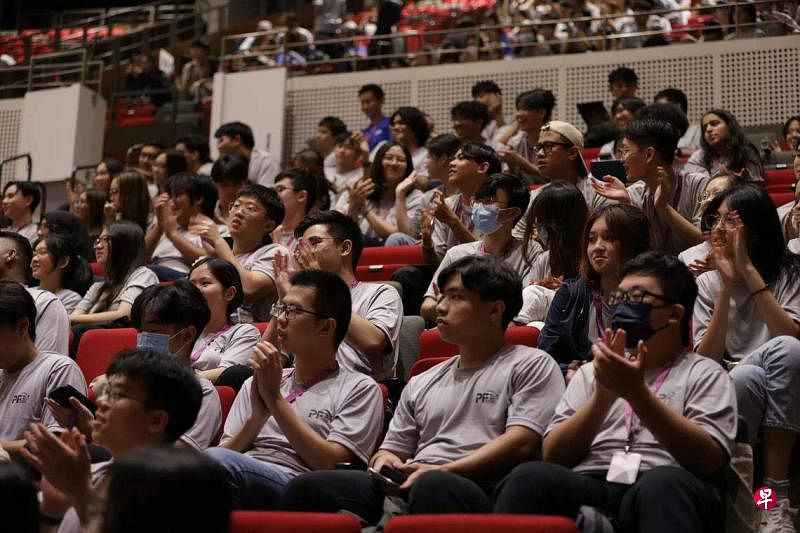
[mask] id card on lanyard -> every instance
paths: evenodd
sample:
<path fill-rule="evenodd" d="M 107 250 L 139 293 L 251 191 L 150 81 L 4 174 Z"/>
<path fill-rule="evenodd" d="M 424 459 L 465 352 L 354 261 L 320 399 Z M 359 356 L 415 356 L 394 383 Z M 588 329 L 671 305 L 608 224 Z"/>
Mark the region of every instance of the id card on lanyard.
<path fill-rule="evenodd" d="M 615 452 L 612 458 L 606 478 L 606 481 L 623 484 L 630 485 L 636 482 L 642 458 L 641 454 L 629 451 L 634 443 L 634 435 L 640 424 L 634 413 L 632 408 L 628 402 L 625 402 L 625 423 L 627 434 L 627 440 L 624 450 Z M 674 363 L 674 361 L 664 367 L 658 375 L 650 390 L 655 394 L 658 392 L 666 380 Z"/>

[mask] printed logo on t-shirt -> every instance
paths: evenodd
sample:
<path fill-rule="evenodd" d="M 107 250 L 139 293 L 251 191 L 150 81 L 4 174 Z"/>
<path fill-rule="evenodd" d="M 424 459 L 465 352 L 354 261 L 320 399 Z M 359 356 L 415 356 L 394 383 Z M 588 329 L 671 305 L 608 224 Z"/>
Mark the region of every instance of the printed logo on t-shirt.
<path fill-rule="evenodd" d="M 17 394 L 11 397 L 11 404 L 26 404 L 27 402 L 30 398 L 30 394 L 26 392 L 22 392 L 24 393 Z"/>
<path fill-rule="evenodd" d="M 475 403 L 488 403 L 493 404 L 497 401 L 499 397 L 498 393 L 491 391 L 486 392 L 478 392 L 476 395 Z"/>
<path fill-rule="evenodd" d="M 322 409 L 318 410 L 314 409 L 311 409 L 308 414 L 308 418 L 322 419 L 328 422 L 332 422 L 333 416 L 330 411 Z"/>

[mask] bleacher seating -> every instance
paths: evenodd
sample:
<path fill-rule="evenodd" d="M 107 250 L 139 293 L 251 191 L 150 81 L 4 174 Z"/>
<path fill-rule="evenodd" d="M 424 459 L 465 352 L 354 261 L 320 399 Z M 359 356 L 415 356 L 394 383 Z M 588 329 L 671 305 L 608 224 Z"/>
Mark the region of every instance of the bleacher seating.
<path fill-rule="evenodd" d="M 212 446 L 216 446 L 219 442 L 222 436 L 225 423 L 236 396 L 236 392 L 232 387 L 224 386 L 215 386 L 219 396 L 221 404 L 222 416 L 220 427 L 218 432 L 211 444 Z"/>
<path fill-rule="evenodd" d="M 357 279 L 364 282 L 377 281 L 388 281 L 396 270 L 409 265 L 423 264 L 421 245 L 410 245 L 408 246 L 382 247 L 372 247 L 364 248 L 355 273 Z"/>
<path fill-rule="evenodd" d="M 76 361 L 82 372 L 88 384 L 96 377 L 105 373 L 109 365 L 119 351 L 126 349 L 135 349 L 137 342 L 137 331 L 133 328 L 118 328 L 116 329 L 96 329 L 87 331 L 81 336 L 76 355 Z"/>
<path fill-rule="evenodd" d="M 458 347 L 443 340 L 437 327 L 432 329 L 424 330 L 420 338 L 419 360 L 430 357 L 451 356 L 458 354 Z M 505 337 L 509 343 L 534 347 L 538 346 L 539 331 L 536 327 L 522 326 L 509 326 L 506 331 Z"/>
<path fill-rule="evenodd" d="M 769 169 L 764 171 L 764 183 L 765 189 L 768 193 L 779 192 L 794 192 L 794 185 L 796 181 L 794 170 L 790 168 L 786 169 Z"/>
<path fill-rule="evenodd" d="M 509 515 L 474 514 L 440 514 L 436 515 L 422 515 L 400 516 L 390 519 L 385 529 L 386 533 L 459 533 L 472 530 L 479 531 L 489 531 L 493 533 L 577 533 L 577 527 L 574 521 L 565 517 L 555 516 Z"/>
<path fill-rule="evenodd" d="M 299 532 L 312 533 L 360 533 L 361 529 L 359 522 L 354 516 L 343 514 L 275 512 L 255 511 L 233 511 L 231 518 L 231 526 L 230 533 L 295 533 Z"/>
<path fill-rule="evenodd" d="M 410 373 L 410 377 L 413 377 L 422 373 L 434 366 L 442 362 L 446 361 L 452 357 L 452 355 L 448 356 L 440 357 L 429 357 L 423 358 L 418 360 L 412 365 Z"/>

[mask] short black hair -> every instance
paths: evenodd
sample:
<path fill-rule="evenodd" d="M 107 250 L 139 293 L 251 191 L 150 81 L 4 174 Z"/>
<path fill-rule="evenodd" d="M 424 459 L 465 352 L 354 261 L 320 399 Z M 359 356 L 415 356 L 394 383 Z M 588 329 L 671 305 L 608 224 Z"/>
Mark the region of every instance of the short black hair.
<path fill-rule="evenodd" d="M 614 100 L 611 107 L 611 113 L 614 114 L 619 107 L 630 112 L 635 115 L 639 109 L 645 107 L 646 103 L 638 97 L 628 97 L 624 96 Z"/>
<path fill-rule="evenodd" d="M 347 132 L 347 126 L 342 120 L 337 117 L 333 116 L 327 116 L 322 118 L 318 124 L 318 127 L 325 127 L 330 130 L 330 131 L 335 138 L 342 134 Z"/>
<path fill-rule="evenodd" d="M 464 119 L 478 120 L 482 122 L 482 127 L 485 127 L 489 122 L 491 117 L 487 106 L 479 102 L 472 100 L 467 100 L 455 104 L 451 109 L 451 120 Z"/>
<path fill-rule="evenodd" d="M 224 136 L 226 136 L 232 139 L 239 135 L 241 142 L 246 148 L 251 149 L 254 147 L 255 143 L 252 130 L 248 125 L 241 122 L 236 121 L 234 122 L 230 122 L 222 125 L 215 131 L 214 136 L 215 139 L 219 139 Z"/>
<path fill-rule="evenodd" d="M 187 172 L 181 172 L 170 177 L 166 184 L 170 194 L 173 198 L 182 193 L 187 193 L 193 205 L 198 200 L 202 200 L 200 208 L 202 213 L 210 218 L 214 217 L 214 210 L 218 195 L 215 187 L 210 179 L 204 176 L 197 175 Z"/>
<path fill-rule="evenodd" d="M 190 48 L 198 48 L 202 49 L 207 53 L 211 52 L 210 51 L 210 46 L 204 42 L 198 39 L 196 39 L 190 43 Z"/>
<path fill-rule="evenodd" d="M 91 258 L 93 242 L 85 226 L 76 215 L 67 211 L 56 210 L 45 213 L 43 219 L 47 222 L 48 228 L 50 234 L 57 233 L 62 235 L 66 238 L 71 241 L 72 246 L 78 254 L 85 258 Z"/>
<path fill-rule="evenodd" d="M 214 182 L 222 184 L 228 183 L 233 184 L 242 184 L 248 180 L 249 162 L 245 157 L 239 154 L 222 154 L 214 163 L 211 170 L 211 176 Z"/>
<path fill-rule="evenodd" d="M 158 139 L 151 139 L 142 143 L 142 148 L 147 146 L 151 146 L 156 148 L 162 151 L 166 148 L 166 144 L 162 141 Z M 148 55 L 148 59 L 150 59 Z"/>
<path fill-rule="evenodd" d="M 552 116 L 552 112 L 556 102 L 554 94 L 549 90 L 538 88 L 520 93 L 516 98 L 515 105 L 516 109 L 529 110 L 545 109 L 544 123 L 550 122 Z"/>
<path fill-rule="evenodd" d="M 522 283 L 519 274 L 502 260 L 493 256 L 469 256 L 460 259 L 445 267 L 437 277 L 437 286 L 443 291 L 447 283 L 453 275 L 459 274 L 465 288 L 478 294 L 483 301 L 503 300 L 506 306 L 503 315 L 501 324 L 504 330 L 522 308 Z"/>
<path fill-rule="evenodd" d="M 208 141 L 202 136 L 193 134 L 180 137 L 175 141 L 174 145 L 183 144 L 188 151 L 197 152 L 201 162 L 206 163 L 211 161 L 210 156 L 210 149 Z"/>
<path fill-rule="evenodd" d="M 353 271 L 355 271 L 363 249 L 363 236 L 357 223 L 350 217 L 337 211 L 329 210 L 312 212 L 303 219 L 295 230 L 295 237 L 300 238 L 305 232 L 309 228 L 316 225 L 325 225 L 330 235 L 338 240 L 350 240 L 352 244 L 351 263 Z"/>
<path fill-rule="evenodd" d="M 186 158 L 183 152 L 173 148 L 169 148 L 161 152 L 166 155 L 166 175 L 169 177 L 181 172 L 185 172 L 187 169 L 187 163 Z"/>
<path fill-rule="evenodd" d="M 628 124 L 623 131 L 623 137 L 628 139 L 641 147 L 653 147 L 659 154 L 665 164 L 672 164 L 675 154 L 680 136 L 674 127 L 667 122 L 659 120 L 649 119 L 637 119 Z"/>
<path fill-rule="evenodd" d="M 366 84 L 360 87 L 358 94 L 359 96 L 366 92 L 372 92 L 378 100 L 383 100 L 385 96 L 382 89 L 379 85 L 370 83 L 371 84 Z"/>
<path fill-rule="evenodd" d="M 486 80 L 475 83 L 472 87 L 471 92 L 473 98 L 476 98 L 484 94 L 490 93 L 495 94 L 502 94 L 502 90 L 494 81 L 490 80 Z"/>
<path fill-rule="evenodd" d="M 654 97 L 654 103 L 661 99 L 665 99 L 672 104 L 678 104 L 684 114 L 688 114 L 688 99 L 685 93 L 679 89 L 675 88 L 667 88 L 658 92 Z"/>
<path fill-rule="evenodd" d="M 24 198 L 31 198 L 31 203 L 29 208 L 31 213 L 35 211 L 41 200 L 41 193 L 39 187 L 32 182 L 24 181 L 8 181 L 3 189 L 3 197 L 11 186 L 16 186 L 18 193 L 19 191 Z"/>
<path fill-rule="evenodd" d="M 36 334 L 35 335 L 37 310 L 33 297 L 23 285 L 15 281 L 7 279 L 0 279 L 0 323 L 14 329 L 22 318 L 28 319 L 28 333 L 31 340 L 35 342 Z"/>
<path fill-rule="evenodd" d="M 609 73 L 608 80 L 609 86 L 617 82 L 623 82 L 631 84 L 638 85 L 638 77 L 633 69 L 626 67 L 620 67 L 615 69 Z"/>
<path fill-rule="evenodd" d="M 154 318 L 158 323 L 166 325 L 173 325 L 181 329 L 191 326 L 195 326 L 196 334 L 196 340 L 209 322 L 211 316 L 208 304 L 199 289 L 186 279 L 178 279 L 171 285 L 152 285 L 144 289 L 134 301 L 131 310 L 131 323 L 139 331 L 148 317 Z"/>
<path fill-rule="evenodd" d="M 228 304 L 226 310 L 226 315 L 229 316 L 235 312 L 241 305 L 244 299 L 244 293 L 240 275 L 234 265 L 226 260 L 210 256 L 204 256 L 197 260 L 192 264 L 189 272 L 187 278 L 191 276 L 192 272 L 201 266 L 205 264 L 211 274 L 222 286 L 224 291 L 233 286 L 236 292 L 233 298 Z"/>
<path fill-rule="evenodd" d="M 335 319 L 336 323 L 334 349 L 338 347 L 346 335 L 350 323 L 352 312 L 351 294 L 349 288 L 345 282 L 335 274 L 319 270 L 300 270 L 292 275 L 289 282 L 294 286 L 300 286 L 313 288 L 315 293 L 313 303 L 314 311 L 322 317 Z"/>
<path fill-rule="evenodd" d="M 689 127 L 689 122 L 687 117 L 684 112 L 676 108 L 671 104 L 661 103 L 647 104 L 636 112 L 636 119 L 652 119 L 667 122 L 672 125 L 681 137 L 685 134 Z"/>
<path fill-rule="evenodd" d="M 6 239 L 12 241 L 18 256 L 18 261 L 23 270 L 25 281 L 29 284 L 32 279 L 31 274 L 31 264 L 33 252 L 31 242 L 25 237 L 16 232 L 0 230 L 0 239 Z"/>
<path fill-rule="evenodd" d="M 530 199 L 530 194 L 526 184 L 519 176 L 508 173 L 491 174 L 479 187 L 475 193 L 474 197 L 477 201 L 495 197 L 497 190 L 501 189 L 506 192 L 509 198 L 509 202 L 506 208 L 518 208 L 520 211 L 514 221 L 515 225 L 525 213 Z"/>
<path fill-rule="evenodd" d="M 502 169 L 502 164 L 495 150 L 489 146 L 481 143 L 470 142 L 466 142 L 460 148 L 462 156 L 466 159 L 470 160 L 479 164 L 489 163 L 488 175 L 500 173 Z"/>
<path fill-rule="evenodd" d="M 399 117 L 401 121 L 405 123 L 412 132 L 419 147 L 425 146 L 430 134 L 430 130 L 422 112 L 418 108 L 409 106 L 399 107 L 390 117 L 390 124 L 394 121 L 395 117 Z"/>
<path fill-rule="evenodd" d="M 275 223 L 276 227 L 282 223 L 285 215 L 285 209 L 277 193 L 273 188 L 269 188 L 258 184 L 250 184 L 238 192 L 236 199 L 240 198 L 244 196 L 249 196 L 255 198 L 267 212 L 267 216 Z"/>
<path fill-rule="evenodd" d="M 93 276 L 86 258 L 79 251 L 77 241 L 66 234 L 51 231 L 49 235 L 43 239 L 38 239 L 34 245 L 34 249 L 40 242 L 44 242 L 47 251 L 53 258 L 54 264 L 58 264 L 61 259 L 66 257 L 69 261 L 60 276 L 60 285 L 64 288 L 84 295 L 93 282 Z"/>
<path fill-rule="evenodd" d="M 317 199 L 317 180 L 306 170 L 299 168 L 291 168 L 281 172 L 276 176 L 274 181 L 276 184 L 280 181 L 288 178 L 292 184 L 292 188 L 296 191 L 304 191 L 307 193 L 306 210 L 306 214 L 315 206 Z"/>
<path fill-rule="evenodd" d="M 169 416 L 165 432 L 165 443 L 172 444 L 194 425 L 200 409 L 203 393 L 199 382 L 190 368 L 173 356 L 149 350 L 124 350 L 118 354 L 109 366 L 106 372 L 107 377 L 118 375 L 139 381 L 146 391 L 147 399 L 145 404 L 148 408 L 166 411 Z"/>
<path fill-rule="evenodd" d="M 685 264 L 675 256 L 653 251 L 649 251 L 641 254 L 625 263 L 622 272 L 623 278 L 630 274 L 636 274 L 654 277 L 658 280 L 665 298 L 670 301 L 680 304 L 684 307 L 684 314 L 681 321 L 681 339 L 684 346 L 688 346 L 690 338 L 690 324 L 698 291 L 694 276 Z"/>
<path fill-rule="evenodd" d="M 453 134 L 449 133 L 444 134 L 439 134 L 428 141 L 425 146 L 429 154 L 438 157 L 445 155 L 451 160 L 462 146 L 461 140 Z"/>

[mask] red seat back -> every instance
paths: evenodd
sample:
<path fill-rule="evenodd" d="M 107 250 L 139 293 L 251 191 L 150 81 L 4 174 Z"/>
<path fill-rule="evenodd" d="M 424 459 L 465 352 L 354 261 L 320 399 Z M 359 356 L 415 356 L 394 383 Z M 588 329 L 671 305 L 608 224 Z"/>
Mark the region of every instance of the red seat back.
<path fill-rule="evenodd" d="M 120 350 L 136 348 L 137 338 L 137 331 L 133 328 L 120 328 L 118 329 L 98 329 L 86 331 L 81 337 L 76 355 L 76 362 L 84 374 L 87 384 L 96 377 L 105 373 L 109 365 Z"/>
<path fill-rule="evenodd" d="M 779 184 L 792 186 L 796 180 L 795 174 L 793 168 L 789 168 L 785 169 L 771 169 L 764 171 L 764 185 L 768 187 Z"/>
<path fill-rule="evenodd" d="M 358 265 L 387 264 L 422 264 L 422 249 L 420 245 L 408 245 L 404 246 L 368 247 L 363 249 Z"/>
<path fill-rule="evenodd" d="M 410 371 L 409 378 L 413 378 L 413 377 L 422 373 L 436 365 L 442 362 L 446 361 L 453 356 L 445 356 L 443 357 L 429 357 L 422 359 L 417 360 L 412 366 Z"/>
<path fill-rule="evenodd" d="M 217 445 L 222 435 L 225 422 L 232 406 L 236 396 L 236 392 L 232 387 L 226 386 L 215 386 L 220 399 L 222 415 L 220 427 L 212 442 L 213 446 Z"/>
<path fill-rule="evenodd" d="M 262 336 L 263 336 L 269 324 L 269 322 L 261 322 L 259 323 L 253 323 L 253 327 L 254 325 L 259 331 Z"/>
<path fill-rule="evenodd" d="M 252 511 L 234 511 L 231 515 L 231 526 L 230 533 L 296 533 L 300 532 L 313 533 L 360 533 L 361 529 L 358 520 L 351 515 L 341 514 L 278 512 Z"/>
<path fill-rule="evenodd" d="M 447 342 L 442 339 L 438 328 L 423 331 L 420 338 L 419 358 L 446 356 L 458 355 L 458 346 Z M 539 331 L 537 328 L 525 326 L 509 326 L 506 331 L 505 338 L 509 343 L 534 347 L 538 346 Z"/>
<path fill-rule="evenodd" d="M 90 269 L 94 277 L 104 277 L 105 272 L 103 266 L 96 262 L 91 262 L 93 263 L 89 263 Z"/>
<path fill-rule="evenodd" d="M 447 533 L 460 533 L 464 531 L 490 531 L 494 533 L 577 533 L 577 528 L 574 521 L 565 517 L 553 516 L 483 514 L 439 514 L 429 515 L 398 516 L 389 521 L 385 529 L 386 533 L 411 533 L 424 532 Z"/>
<path fill-rule="evenodd" d="M 770 197 L 773 201 L 776 207 L 779 207 L 787 203 L 795 201 L 795 196 L 794 192 L 777 192 L 767 191 Z"/>

